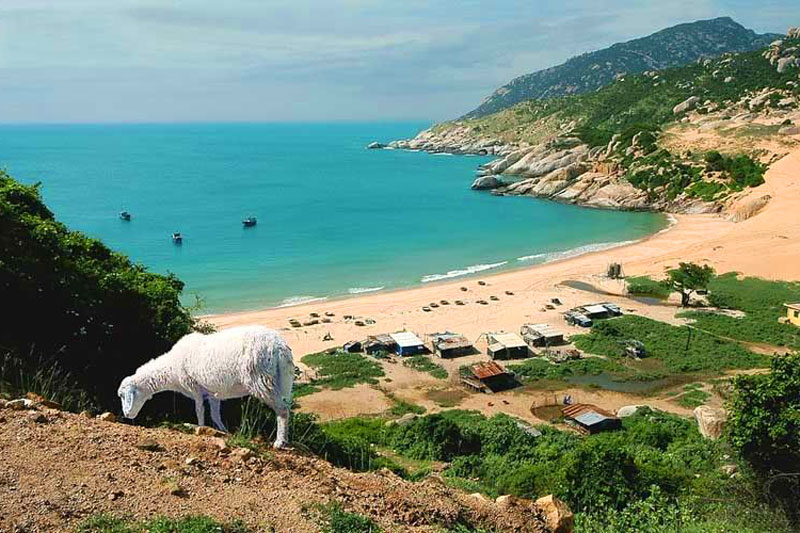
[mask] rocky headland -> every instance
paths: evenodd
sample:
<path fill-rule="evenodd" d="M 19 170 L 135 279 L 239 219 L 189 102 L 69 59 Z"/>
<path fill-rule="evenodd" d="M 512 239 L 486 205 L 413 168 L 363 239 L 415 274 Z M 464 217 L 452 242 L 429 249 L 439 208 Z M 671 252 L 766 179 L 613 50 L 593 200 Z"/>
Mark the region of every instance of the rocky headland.
<path fill-rule="evenodd" d="M 784 39 L 774 42 L 766 49 L 741 58 L 734 54 L 703 60 L 668 79 L 669 72 L 649 71 L 637 77 L 630 92 L 644 84 L 655 89 L 671 84 L 667 97 L 672 99 L 656 128 L 620 128 L 602 143 L 585 135 L 587 123 L 599 114 L 592 109 L 580 116 L 566 106 L 583 100 L 555 100 L 555 112 L 547 110 L 548 103 L 523 103 L 512 109 L 480 119 L 458 121 L 436 125 L 409 139 L 392 141 L 385 145 L 374 143 L 370 148 L 397 149 L 464 155 L 494 156 L 493 160 L 479 166 L 471 188 L 499 195 L 531 196 L 598 208 L 626 210 L 649 210 L 676 213 L 710 213 L 727 211 L 745 193 L 742 186 L 731 182 L 731 175 L 709 166 L 701 156 L 715 150 L 733 157 L 742 154 L 766 168 L 800 141 L 798 85 L 800 81 L 799 29 L 791 28 Z M 741 79 L 755 61 L 775 76 L 775 80 L 762 82 Z M 608 89 L 626 94 L 624 82 Z M 584 108 L 598 104 L 587 96 Z M 616 113 L 626 114 L 624 107 Z"/>

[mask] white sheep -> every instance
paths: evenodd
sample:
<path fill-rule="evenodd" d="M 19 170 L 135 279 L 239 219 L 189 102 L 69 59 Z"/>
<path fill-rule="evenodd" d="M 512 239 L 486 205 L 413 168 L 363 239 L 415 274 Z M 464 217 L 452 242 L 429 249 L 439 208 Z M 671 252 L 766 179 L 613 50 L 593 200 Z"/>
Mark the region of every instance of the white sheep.
<path fill-rule="evenodd" d="M 273 447 L 280 448 L 287 444 L 288 420 L 291 405 L 294 376 L 294 364 L 291 350 L 275 331 L 261 326 L 243 326 L 224 330 L 208 335 L 193 333 L 185 336 L 176 343 L 170 351 L 140 366 L 134 374 L 123 379 L 118 390 L 124 416 L 131 419 L 135 418 L 146 401 L 160 391 L 175 391 L 193 399 L 195 403 L 198 425 L 204 425 L 204 398 L 208 398 L 213 423 L 218 429 L 226 431 L 220 416 L 221 400 L 252 395 L 264 402 L 275 411 L 277 418 L 277 436 Z"/>

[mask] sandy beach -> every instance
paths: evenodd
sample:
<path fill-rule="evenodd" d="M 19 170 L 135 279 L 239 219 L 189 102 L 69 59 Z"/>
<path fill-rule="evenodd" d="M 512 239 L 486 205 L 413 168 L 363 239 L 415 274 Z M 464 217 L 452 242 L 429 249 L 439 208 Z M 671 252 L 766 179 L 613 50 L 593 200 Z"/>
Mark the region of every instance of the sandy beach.
<path fill-rule="evenodd" d="M 624 282 L 609 279 L 604 276 L 608 263 L 620 262 L 626 275 L 652 275 L 660 278 L 666 268 L 676 266 L 680 260 L 711 264 L 719 274 L 732 271 L 771 279 L 800 280 L 800 150 L 796 150 L 771 166 L 765 177 L 767 183 L 750 191 L 736 202 L 738 207 L 769 194 L 771 199 L 759 213 L 741 222 L 732 222 L 724 214 L 676 215 L 674 223 L 669 229 L 636 243 L 523 269 L 475 278 L 466 278 L 404 290 L 282 308 L 211 316 L 206 318 L 220 328 L 246 324 L 262 324 L 282 331 L 298 359 L 305 354 L 315 352 L 374 334 L 407 329 L 420 335 L 447 330 L 462 333 L 480 346 L 480 334 L 489 331 L 517 331 L 523 323 L 550 323 L 569 333 L 578 332 L 564 323 L 561 312 L 568 307 L 599 301 L 613 301 L 630 312 L 677 323 L 674 306 L 639 303 L 624 296 Z M 328 391 L 303 399 L 303 408 L 321 413 L 324 419 L 384 410 L 389 404 L 380 392 L 363 386 L 341 391 Z M 392 379 L 382 386 L 398 395 L 435 410 L 437 404 L 429 399 L 430 389 L 448 384 L 395 363 L 386 373 Z M 490 401 L 481 395 L 473 395 L 460 402 L 462 407 L 477 408 L 493 402 L 500 409 L 529 418 L 530 398 L 525 398 L 515 407 L 510 404 L 520 394 L 504 393 L 505 404 L 495 394 Z M 334 314 L 331 322 L 300 328 L 289 328 L 289 319 L 307 320 L 311 312 Z M 606 405 L 613 407 L 631 402 L 629 395 L 606 394 Z M 565 281 L 582 282 L 610 294 L 598 294 L 565 285 Z M 444 363 L 452 373 L 460 365 L 471 361 L 470 357 Z M 374 324 L 358 326 L 344 315 L 374 320 Z M 552 311 L 543 307 L 552 298 L 559 298 L 564 304 Z M 442 299 L 451 303 L 425 312 L 422 307 Z M 467 305 L 453 306 L 454 300 L 462 300 Z M 477 304 L 477 300 L 487 300 L 487 305 Z M 324 340 L 327 334 L 334 340 Z"/>

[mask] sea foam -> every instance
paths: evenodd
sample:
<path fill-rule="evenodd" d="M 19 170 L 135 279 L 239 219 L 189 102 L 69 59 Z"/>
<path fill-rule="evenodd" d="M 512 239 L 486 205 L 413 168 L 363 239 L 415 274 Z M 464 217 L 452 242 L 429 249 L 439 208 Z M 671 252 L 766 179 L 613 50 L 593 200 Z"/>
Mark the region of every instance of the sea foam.
<path fill-rule="evenodd" d="M 294 296 L 284 299 L 278 307 L 288 307 L 300 305 L 313 302 L 323 301 L 327 300 L 327 297 L 301 296 Z"/>
<path fill-rule="evenodd" d="M 620 247 L 637 242 L 633 240 L 628 241 L 597 243 L 581 246 L 567 250 L 555 252 L 541 253 L 519 257 L 516 260 L 520 262 L 530 262 L 539 260 L 540 264 L 579 256 L 585 254 Z"/>
<path fill-rule="evenodd" d="M 507 261 L 488 264 L 480 264 L 467 267 L 463 269 L 449 271 L 444 274 L 436 274 L 426 275 L 421 278 L 421 282 L 425 283 L 458 277 L 475 273 L 496 268 L 507 264 Z"/>
<path fill-rule="evenodd" d="M 385 288 L 381 286 L 379 287 L 363 287 L 349 288 L 348 291 L 351 294 L 357 294 L 373 292 L 379 291 Z"/>

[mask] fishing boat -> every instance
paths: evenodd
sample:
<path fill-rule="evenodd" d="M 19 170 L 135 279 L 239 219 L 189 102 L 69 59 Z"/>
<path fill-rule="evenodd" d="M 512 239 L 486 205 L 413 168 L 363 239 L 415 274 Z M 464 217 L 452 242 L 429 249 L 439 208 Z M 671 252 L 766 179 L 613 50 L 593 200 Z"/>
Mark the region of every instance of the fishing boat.
<path fill-rule="evenodd" d="M 255 217 L 251 216 L 242 220 L 242 223 L 244 227 L 252 227 L 256 225 L 257 224 L 257 220 Z"/>
<path fill-rule="evenodd" d="M 173 243 L 178 244 L 182 244 L 183 238 L 180 232 L 176 232 L 172 234 L 172 237 Z"/>
<path fill-rule="evenodd" d="M 131 214 L 127 211 L 124 210 L 119 213 L 119 215 L 120 219 L 124 221 L 130 221 L 131 219 Z"/>

